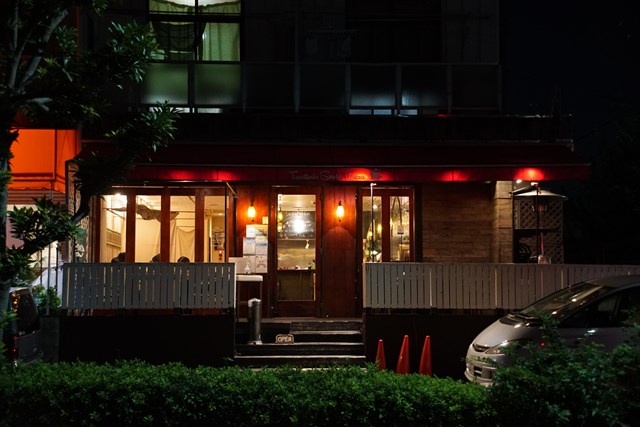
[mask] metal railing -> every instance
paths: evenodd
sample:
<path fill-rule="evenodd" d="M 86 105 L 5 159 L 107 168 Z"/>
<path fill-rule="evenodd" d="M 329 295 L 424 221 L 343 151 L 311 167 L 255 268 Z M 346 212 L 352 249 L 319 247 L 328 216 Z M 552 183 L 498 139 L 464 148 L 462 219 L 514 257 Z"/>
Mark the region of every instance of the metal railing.
<path fill-rule="evenodd" d="M 236 280 L 234 263 L 72 263 L 63 265 L 62 308 L 69 310 L 114 309 L 167 309 L 180 308 L 185 309 L 232 308 L 236 307 Z"/>
<path fill-rule="evenodd" d="M 548 265 L 532 264 L 489 264 L 479 263 L 457 264 L 423 263 L 365 263 L 363 276 L 364 292 L 363 304 L 365 308 L 380 309 L 474 309 L 478 310 L 495 309 L 516 310 L 524 307 L 540 298 L 560 289 L 583 280 L 618 275 L 640 274 L 640 266 L 630 265 L 587 265 L 565 264 Z"/>

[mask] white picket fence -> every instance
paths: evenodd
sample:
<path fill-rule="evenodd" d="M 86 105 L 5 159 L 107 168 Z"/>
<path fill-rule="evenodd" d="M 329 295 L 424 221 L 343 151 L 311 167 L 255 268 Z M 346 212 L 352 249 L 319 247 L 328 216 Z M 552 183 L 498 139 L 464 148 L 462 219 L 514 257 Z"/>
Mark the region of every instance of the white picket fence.
<path fill-rule="evenodd" d="M 523 308 L 538 299 L 560 289 L 583 280 L 618 275 L 640 274 L 640 265 L 587 265 L 565 264 L 546 265 L 538 264 L 489 264 L 479 263 L 457 264 L 423 263 L 365 263 L 363 274 L 363 303 L 365 308 L 382 309 L 427 309 L 431 308 L 446 309 L 497 309 L 514 310 Z"/>
<path fill-rule="evenodd" d="M 193 309 L 206 308 L 233 308 L 236 304 L 236 280 L 234 263 L 70 263 L 64 265 L 62 291 L 62 308 L 69 310 L 112 309 L 162 309 L 185 308 Z"/>

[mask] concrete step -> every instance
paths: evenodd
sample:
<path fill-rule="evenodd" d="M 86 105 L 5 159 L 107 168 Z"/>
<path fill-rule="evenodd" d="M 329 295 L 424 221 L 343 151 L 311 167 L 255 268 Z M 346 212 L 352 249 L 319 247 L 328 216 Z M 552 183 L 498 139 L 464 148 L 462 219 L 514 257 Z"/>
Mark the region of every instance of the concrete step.
<path fill-rule="evenodd" d="M 361 331 L 342 330 L 334 331 L 324 331 L 304 330 L 302 331 L 292 331 L 291 333 L 294 337 L 295 343 L 302 342 L 356 342 L 360 343 L 363 339 Z"/>
<path fill-rule="evenodd" d="M 365 364 L 366 360 L 365 355 L 278 355 L 244 356 L 240 355 L 235 357 L 235 361 L 238 366 L 256 368 L 261 368 L 279 366 L 291 366 L 309 368 L 328 367 L 338 365 L 352 365 L 361 366 Z"/>
<path fill-rule="evenodd" d="M 280 356 L 307 355 L 307 356 L 316 355 L 320 356 L 343 355 L 364 355 L 364 343 L 334 342 L 310 342 L 308 343 L 295 343 L 279 344 L 267 343 L 259 345 L 251 344 L 236 344 L 236 355 L 249 356 L 265 355 Z"/>
<path fill-rule="evenodd" d="M 356 320 L 330 320 L 323 319 L 319 320 L 292 321 L 290 329 L 291 333 L 302 331 L 361 331 L 362 327 L 362 321 Z"/>
<path fill-rule="evenodd" d="M 307 319 L 288 322 L 271 322 L 267 321 L 262 324 L 261 344 L 247 344 L 247 336 L 243 333 L 238 336 L 241 341 L 237 342 L 235 349 L 236 353 L 235 361 L 239 366 L 252 367 L 265 367 L 289 365 L 298 367 L 311 368 L 350 364 L 363 365 L 366 361 L 362 332 L 362 321 L 356 320 Z M 293 342 L 275 344 L 278 335 L 292 335 Z"/>

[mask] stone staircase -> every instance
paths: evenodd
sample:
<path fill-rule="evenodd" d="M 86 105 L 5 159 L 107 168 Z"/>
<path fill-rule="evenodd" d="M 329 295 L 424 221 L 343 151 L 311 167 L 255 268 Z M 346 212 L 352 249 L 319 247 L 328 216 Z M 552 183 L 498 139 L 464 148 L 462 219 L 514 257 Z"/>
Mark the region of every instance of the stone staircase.
<path fill-rule="evenodd" d="M 362 332 L 362 321 L 358 319 L 341 320 L 325 319 L 314 319 L 310 320 L 273 321 L 264 320 L 261 326 L 261 334 L 262 344 L 247 343 L 247 324 L 238 324 L 235 351 L 235 363 L 239 366 L 258 368 L 263 367 L 285 366 L 286 365 L 307 368 L 326 367 L 336 365 L 363 365 L 366 360 Z"/>

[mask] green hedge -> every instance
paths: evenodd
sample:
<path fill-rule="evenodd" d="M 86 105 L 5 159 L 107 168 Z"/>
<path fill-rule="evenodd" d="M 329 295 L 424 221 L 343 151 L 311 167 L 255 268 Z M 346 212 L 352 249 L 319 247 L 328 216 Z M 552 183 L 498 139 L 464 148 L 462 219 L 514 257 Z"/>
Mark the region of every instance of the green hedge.
<path fill-rule="evenodd" d="M 125 426 L 129 425 L 230 426 L 469 426 L 492 425 L 493 415 L 487 403 L 487 390 L 475 384 L 418 375 L 399 375 L 373 368 L 337 367 L 325 370 L 302 370 L 290 368 L 259 370 L 236 368 L 188 368 L 178 364 L 154 366 L 140 362 L 126 362 L 114 366 L 85 363 L 36 364 L 12 369 L 5 368 L 0 378 L 0 426 Z"/>

